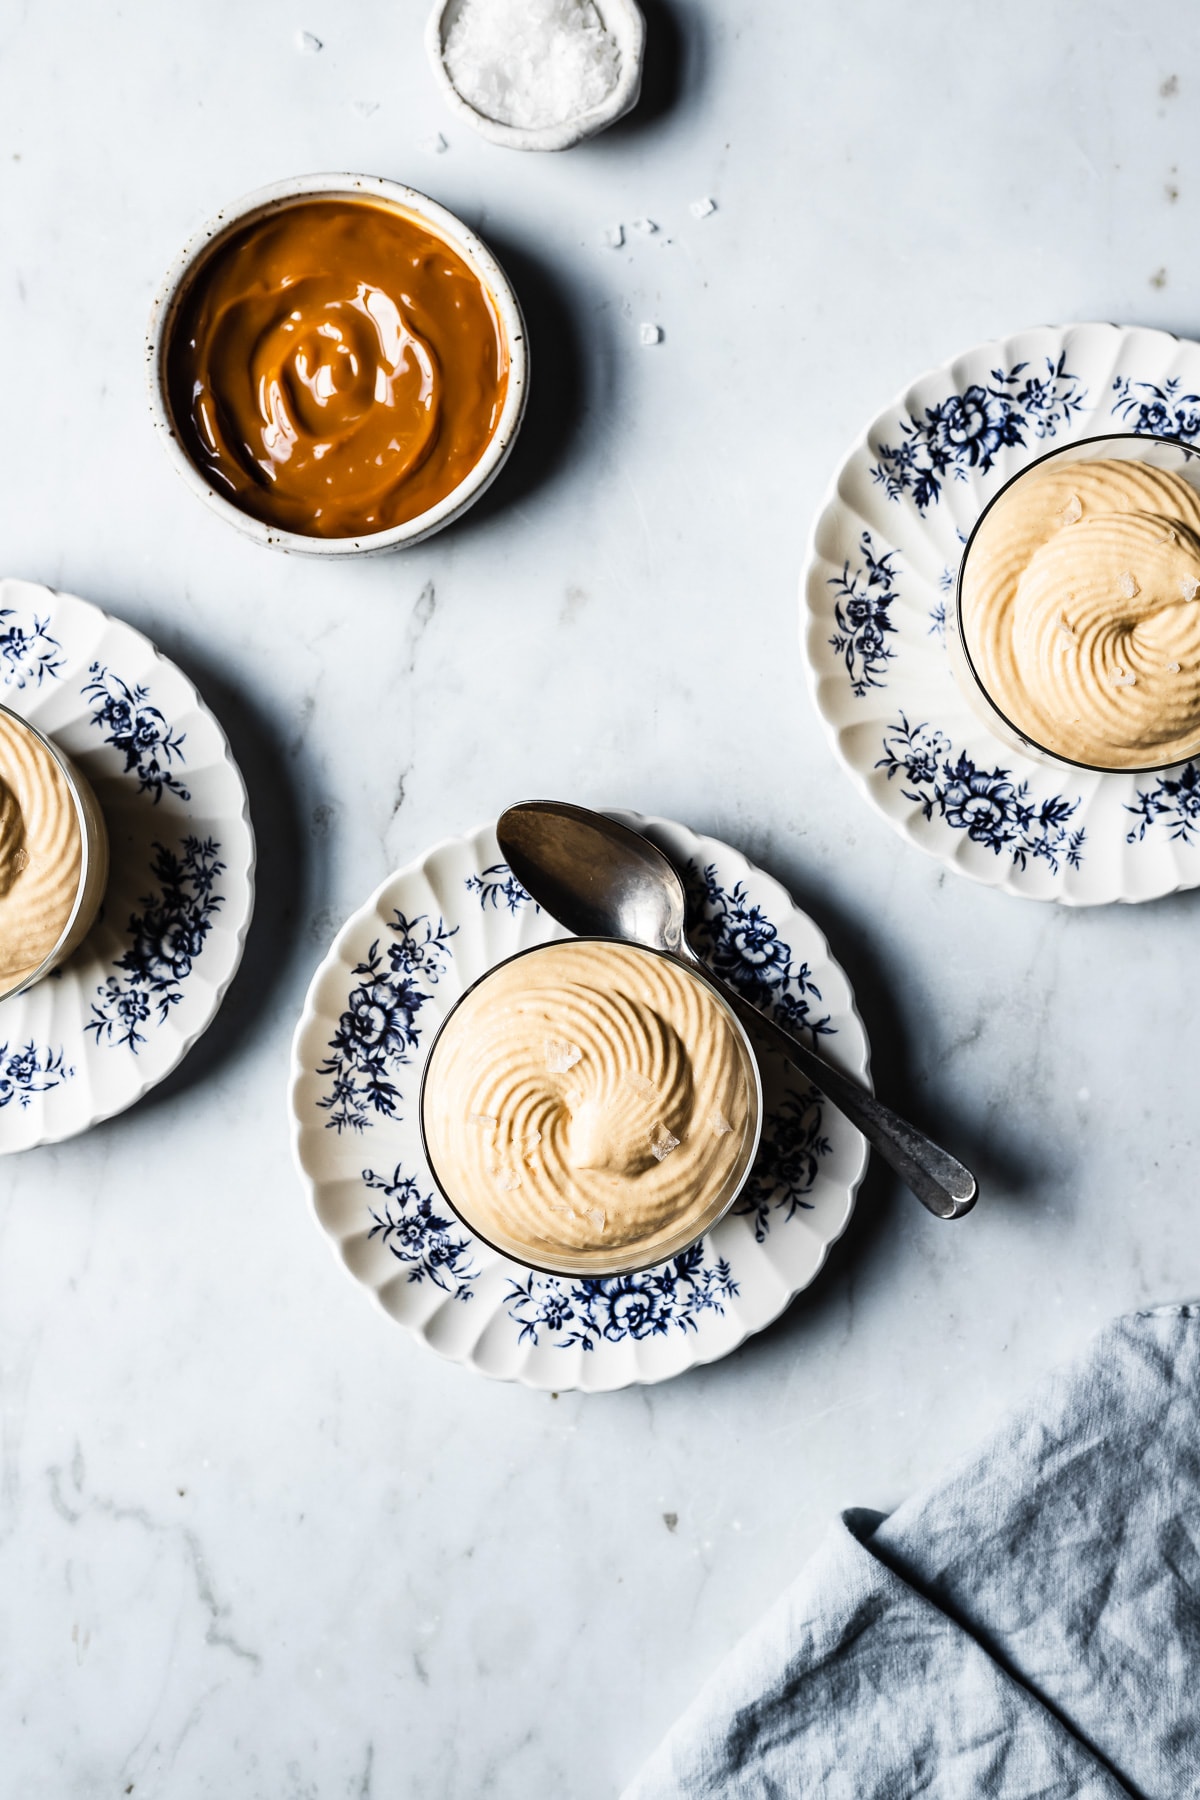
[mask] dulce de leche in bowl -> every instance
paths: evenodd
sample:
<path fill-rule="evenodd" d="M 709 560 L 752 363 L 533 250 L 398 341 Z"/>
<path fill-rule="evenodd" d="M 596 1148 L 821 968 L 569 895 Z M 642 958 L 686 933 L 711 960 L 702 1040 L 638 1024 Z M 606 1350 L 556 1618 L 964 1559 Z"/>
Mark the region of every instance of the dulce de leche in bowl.
<path fill-rule="evenodd" d="M 510 286 L 489 251 L 452 215 L 409 188 L 363 176 L 311 177 L 252 196 L 187 250 L 156 302 L 150 337 L 152 401 L 180 469 L 208 500 L 263 543 L 320 553 L 383 550 L 427 536 L 457 516 L 491 481 L 508 453 L 523 412 L 527 366 L 522 318 Z"/>

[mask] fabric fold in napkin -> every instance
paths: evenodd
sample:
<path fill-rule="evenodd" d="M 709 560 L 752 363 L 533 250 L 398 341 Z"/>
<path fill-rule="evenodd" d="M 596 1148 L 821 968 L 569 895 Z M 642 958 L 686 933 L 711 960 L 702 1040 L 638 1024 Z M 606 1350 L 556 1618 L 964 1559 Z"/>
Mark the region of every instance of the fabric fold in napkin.
<path fill-rule="evenodd" d="M 979 1454 L 889 1516 L 849 1511 L 783 1599 L 732 1653 L 626 1792 L 625 1800 L 792 1800 L 900 1800 L 919 1795 L 931 1800 L 1100 1800 L 1129 1795 L 1165 1800 L 1200 1794 L 1200 1305 L 1133 1314 L 1106 1329 L 1079 1360 L 1046 1378 Z"/>

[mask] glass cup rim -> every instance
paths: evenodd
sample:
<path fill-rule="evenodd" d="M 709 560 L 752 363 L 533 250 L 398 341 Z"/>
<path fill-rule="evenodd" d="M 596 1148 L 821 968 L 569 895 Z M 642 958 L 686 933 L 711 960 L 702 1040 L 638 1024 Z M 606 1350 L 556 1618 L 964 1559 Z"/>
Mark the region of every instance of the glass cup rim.
<path fill-rule="evenodd" d="M 536 1272 L 569 1280 L 612 1279 L 644 1272 L 685 1253 L 726 1217 L 745 1187 L 757 1159 L 763 1124 L 763 1092 L 760 1062 L 751 1038 L 719 986 L 702 965 L 694 966 L 669 951 L 630 940 L 592 934 L 570 935 L 519 949 L 488 967 L 458 995 L 437 1027 L 424 1062 L 418 1096 L 418 1123 L 422 1152 L 434 1184 L 459 1223 L 483 1244 L 509 1261 Z M 583 1269 L 554 1268 L 493 1242 L 463 1212 L 444 1186 L 428 1144 L 425 1121 L 425 1105 L 428 1076 L 440 1038 L 455 1014 L 471 994 L 499 970 L 521 959 L 568 943 L 615 945 L 670 962 L 706 987 L 719 1003 L 738 1040 L 749 1077 L 754 1114 L 750 1151 L 742 1174 L 718 1212 L 689 1238 L 647 1261 L 609 1269 L 595 1266 Z"/>
<path fill-rule="evenodd" d="M 53 741 L 26 717 L 0 700 L 0 713 L 14 720 L 49 752 L 63 776 L 70 794 L 80 835 L 80 858 L 78 880 L 71 912 L 53 946 L 36 969 L 18 983 L 0 992 L 0 1003 L 24 992 L 53 970 L 56 960 L 75 927 L 86 893 L 92 855 L 87 826 L 87 818 L 79 786 L 80 778 L 69 760 Z"/>
<path fill-rule="evenodd" d="M 1102 432 L 1075 439 L 1041 453 L 1009 476 L 980 512 L 964 544 L 956 578 L 954 627 L 958 646 L 976 689 L 990 708 L 1018 739 L 1023 740 L 1036 754 L 1062 766 L 1100 775 L 1150 774 L 1185 765 L 1192 757 L 1177 758 L 1174 762 L 1124 763 L 1116 766 L 1092 763 L 1069 757 L 1043 744 L 1005 711 L 994 698 L 978 673 L 963 627 L 962 612 L 963 579 L 970 554 L 982 525 L 998 502 L 1019 482 L 1041 465 L 1090 445 L 1113 442 L 1161 444 L 1182 452 L 1188 462 L 1200 459 L 1200 448 L 1167 434 L 1140 432 Z"/>

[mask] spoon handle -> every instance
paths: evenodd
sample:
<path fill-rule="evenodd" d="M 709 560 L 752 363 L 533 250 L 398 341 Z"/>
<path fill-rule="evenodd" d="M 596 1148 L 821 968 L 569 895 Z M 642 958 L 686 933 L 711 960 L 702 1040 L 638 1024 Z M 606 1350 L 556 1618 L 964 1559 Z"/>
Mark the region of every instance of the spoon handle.
<path fill-rule="evenodd" d="M 975 1177 L 956 1159 L 847 1076 L 840 1072 L 780 1025 L 703 966 L 705 975 L 724 993 L 744 1023 L 766 1035 L 796 1069 L 815 1084 L 893 1168 L 920 1201 L 939 1219 L 960 1218 L 974 1206 L 978 1191 Z"/>

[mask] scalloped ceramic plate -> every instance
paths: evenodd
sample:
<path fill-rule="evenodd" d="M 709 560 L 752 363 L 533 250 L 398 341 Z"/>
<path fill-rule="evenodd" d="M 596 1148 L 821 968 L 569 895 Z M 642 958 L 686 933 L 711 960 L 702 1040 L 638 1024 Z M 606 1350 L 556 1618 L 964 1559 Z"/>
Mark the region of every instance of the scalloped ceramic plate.
<path fill-rule="evenodd" d="M 66 1139 L 127 1108 L 174 1068 L 213 1018 L 237 967 L 252 909 L 254 851 L 244 786 L 220 727 L 185 676 L 141 634 L 87 601 L 11 578 L 0 582 L 0 698 L 62 747 L 91 782 L 107 821 L 111 854 L 109 885 L 97 920 L 77 951 L 58 971 L 0 1004 L 0 1155 Z"/>
<path fill-rule="evenodd" d="M 726 1354 L 774 1319 L 821 1268 L 830 1245 L 845 1229 L 867 1159 L 860 1134 L 778 1058 L 763 1059 L 764 1125 L 758 1161 L 736 1209 L 686 1255 L 635 1275 L 583 1281 L 533 1273 L 476 1240 L 441 1203 L 422 1152 L 416 1106 L 423 1064 L 440 1021 L 460 994 L 493 964 L 528 946 L 567 935 L 535 906 L 501 860 L 493 827 L 446 842 L 387 880 L 345 926 L 313 979 L 295 1037 L 290 1101 L 294 1154 L 319 1224 L 352 1277 L 372 1293 L 390 1316 L 444 1355 L 490 1376 L 553 1390 L 605 1390 L 662 1380 Z M 868 1047 L 849 986 L 821 934 L 777 883 L 726 845 L 666 821 L 619 815 L 657 841 L 687 874 L 698 926 L 693 938 L 715 967 L 792 1026 L 819 1038 L 822 1052 L 865 1081 Z"/>
<path fill-rule="evenodd" d="M 986 501 L 1030 459 L 1081 437 L 1127 429 L 1200 441 L 1200 345 L 1149 329 L 1082 324 L 1034 329 L 978 347 L 920 379 L 874 421 L 839 469 L 813 530 L 803 587 L 804 642 L 814 700 L 836 751 L 859 791 L 903 836 L 957 873 L 1014 894 L 1075 905 L 1148 900 L 1200 882 L 1200 768 L 1191 762 L 1159 775 L 1095 774 L 1027 759 L 990 734 L 960 693 L 950 670 L 944 643 L 962 545 Z"/>

